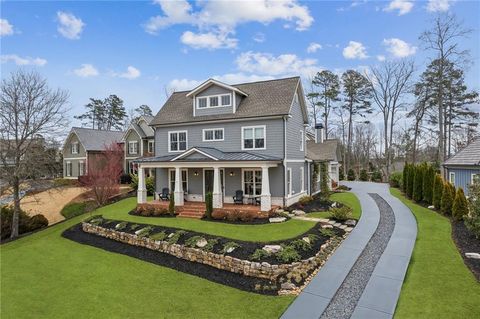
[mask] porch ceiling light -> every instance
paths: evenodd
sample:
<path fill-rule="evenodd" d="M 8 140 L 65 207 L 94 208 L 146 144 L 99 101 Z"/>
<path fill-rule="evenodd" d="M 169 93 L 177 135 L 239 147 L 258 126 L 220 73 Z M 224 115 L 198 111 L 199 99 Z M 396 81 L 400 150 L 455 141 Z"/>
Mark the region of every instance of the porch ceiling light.
<path fill-rule="evenodd" d="M 235 175 L 233 171 L 230 171 L 229 175 L 232 177 Z"/>
<path fill-rule="evenodd" d="M 194 176 L 198 176 L 199 175 L 198 171 L 194 171 Z"/>

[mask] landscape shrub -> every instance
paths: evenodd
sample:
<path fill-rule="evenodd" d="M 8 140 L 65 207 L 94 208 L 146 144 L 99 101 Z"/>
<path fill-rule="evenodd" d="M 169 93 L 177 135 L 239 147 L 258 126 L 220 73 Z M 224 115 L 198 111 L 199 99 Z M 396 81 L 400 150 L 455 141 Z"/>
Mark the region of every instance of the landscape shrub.
<path fill-rule="evenodd" d="M 123 221 L 125 222 L 122 222 L 116 225 L 115 228 L 115 229 L 120 231 L 126 228 L 127 224 L 127 222 Z"/>
<path fill-rule="evenodd" d="M 170 212 L 165 208 L 160 206 L 152 205 L 145 205 L 139 204 L 136 209 L 136 213 L 142 216 L 147 217 L 159 217 L 163 216 L 170 215 Z"/>
<path fill-rule="evenodd" d="M 341 206 L 343 207 L 338 207 L 330 208 L 331 217 L 336 220 L 339 221 L 344 221 L 352 218 L 352 210 L 350 207 L 346 206 Z"/>
<path fill-rule="evenodd" d="M 425 173 L 423 183 L 423 201 L 428 204 L 431 205 L 433 201 L 433 191 L 435 176 L 435 170 L 433 166 L 431 165 L 427 165 Z"/>
<path fill-rule="evenodd" d="M 195 247 L 197 242 L 205 238 L 201 237 L 202 236 L 192 236 L 186 240 L 184 244 L 185 246 L 194 248 Z"/>
<path fill-rule="evenodd" d="M 414 186 L 415 169 L 415 165 L 411 164 L 408 170 L 408 179 L 407 192 L 407 196 L 411 199 L 413 198 Z"/>
<path fill-rule="evenodd" d="M 441 212 L 445 215 L 451 215 L 453 202 L 454 200 L 455 194 L 455 190 L 454 186 L 450 183 L 449 182 L 445 182 L 442 195 L 441 204 Z"/>
<path fill-rule="evenodd" d="M 330 190 L 328 170 L 327 163 L 323 162 L 321 163 L 320 164 L 320 179 L 321 177 L 320 184 L 320 197 L 326 199 L 328 198 L 330 194 Z"/>
<path fill-rule="evenodd" d="M 258 213 L 254 211 L 243 211 L 237 210 L 227 211 L 223 209 L 217 209 L 219 210 L 214 210 L 212 213 L 212 219 L 217 220 L 226 220 L 231 222 L 235 222 L 239 221 L 244 222 L 251 222 L 255 219 L 260 217 Z"/>
<path fill-rule="evenodd" d="M 334 233 L 333 229 L 329 228 L 321 228 L 320 231 L 321 235 L 325 237 L 331 237 L 335 236 L 335 231 Z"/>
<path fill-rule="evenodd" d="M 163 241 L 167 236 L 165 232 L 163 231 L 156 233 L 149 236 L 150 239 L 157 241 Z"/>
<path fill-rule="evenodd" d="M 120 183 L 123 184 L 131 184 L 132 180 L 132 178 L 130 174 L 122 174 L 120 177 Z"/>
<path fill-rule="evenodd" d="M 313 201 L 313 197 L 308 195 L 305 195 L 301 197 L 300 198 L 298 202 L 301 204 L 306 204 L 312 201 Z"/>
<path fill-rule="evenodd" d="M 425 165 L 421 164 L 415 166 L 414 186 L 413 193 L 413 199 L 417 202 L 421 202 L 423 199 L 423 189 L 424 169 Z"/>
<path fill-rule="evenodd" d="M 168 213 L 169 211 L 170 215 L 174 216 L 175 214 L 175 200 L 173 191 L 170 195 L 169 200 Z"/>
<path fill-rule="evenodd" d="M 176 244 L 180 238 L 182 236 L 187 233 L 185 232 L 187 231 L 179 230 L 174 233 L 173 234 L 172 236 L 168 238 L 167 242 L 170 244 Z"/>
<path fill-rule="evenodd" d="M 452 216 L 455 220 L 459 221 L 463 219 L 468 213 L 468 204 L 462 188 L 458 188 L 456 192 L 455 197 L 452 208 Z"/>
<path fill-rule="evenodd" d="M 391 174 L 389 178 L 389 183 L 391 187 L 399 188 L 402 189 L 403 187 L 403 175 L 405 175 L 401 172 L 395 172 Z"/>
<path fill-rule="evenodd" d="M 362 169 L 360 170 L 359 179 L 361 181 L 368 181 L 369 177 L 368 179 L 368 173 L 366 169 Z"/>
<path fill-rule="evenodd" d="M 382 173 L 377 169 L 373 171 L 371 175 L 371 179 L 370 180 L 374 182 L 382 182 L 383 178 Z"/>
<path fill-rule="evenodd" d="M 405 163 L 402 174 L 402 189 L 405 195 L 406 193 L 407 195 L 407 190 L 409 170 L 410 165 L 409 163 Z"/>
<path fill-rule="evenodd" d="M 72 202 L 74 203 L 69 203 L 63 207 L 63 208 L 60 213 L 63 216 L 67 219 L 83 214 L 87 211 L 87 203 L 85 202 Z"/>
<path fill-rule="evenodd" d="M 345 178 L 344 169 L 342 165 L 340 168 L 339 166 L 339 180 L 345 180 Z"/>
<path fill-rule="evenodd" d="M 137 224 L 133 224 L 130 226 L 130 230 L 134 231 L 135 230 L 139 227 L 141 226 Z"/>
<path fill-rule="evenodd" d="M 469 195 L 468 202 L 469 212 L 467 216 L 464 216 L 464 221 L 465 225 L 470 232 L 478 239 L 480 239 L 480 182 L 474 181 L 475 182 L 469 185 Z"/>
<path fill-rule="evenodd" d="M 251 254 L 250 259 L 254 261 L 258 261 L 265 258 L 269 257 L 271 255 L 268 252 L 262 249 L 256 249 L 252 255 Z"/>
<path fill-rule="evenodd" d="M 438 174 L 435 175 L 433 190 L 432 199 L 432 203 L 436 209 L 440 209 L 441 207 L 441 200 L 443 192 L 444 185 L 443 178 Z"/>
<path fill-rule="evenodd" d="M 336 181 L 332 180 L 331 183 L 331 189 L 336 189 L 338 187 L 338 183 Z"/>
<path fill-rule="evenodd" d="M 147 192 L 147 195 L 154 195 L 155 189 L 155 181 L 153 177 L 154 176 L 150 176 L 145 178 L 145 184 Z M 132 174 L 130 175 L 131 179 L 130 186 L 133 190 L 138 190 L 138 175 Z"/>
<path fill-rule="evenodd" d="M 212 218 L 213 206 L 213 194 L 210 192 L 209 192 L 205 195 L 206 209 L 205 213 L 207 218 L 210 219 Z"/>
<path fill-rule="evenodd" d="M 353 169 L 349 169 L 347 175 L 348 182 L 349 181 L 354 181 L 356 178 L 355 171 Z"/>
<path fill-rule="evenodd" d="M 307 251 L 311 249 L 311 244 L 306 241 L 302 239 L 297 239 L 293 241 L 289 244 L 292 246 L 296 249 L 298 250 Z"/>
<path fill-rule="evenodd" d="M 236 249 L 241 247 L 241 245 L 235 242 L 229 242 L 225 243 L 221 252 L 223 254 L 227 254 L 229 249 Z"/>
<path fill-rule="evenodd" d="M 283 249 L 275 254 L 276 258 L 280 261 L 284 263 L 291 263 L 297 261 L 299 261 L 301 258 L 300 254 L 297 251 L 294 246 L 290 245 L 286 246 L 283 246 Z"/>
<path fill-rule="evenodd" d="M 319 236 L 315 234 L 308 234 L 307 236 L 309 239 L 311 244 L 312 244 L 319 239 Z"/>
<path fill-rule="evenodd" d="M 207 251 L 209 252 L 213 250 L 213 247 L 217 244 L 219 240 L 217 239 L 210 239 L 207 241 L 207 245 L 202 248 L 202 250 Z"/>
<path fill-rule="evenodd" d="M 18 228 L 19 226 L 19 234 L 23 234 L 48 226 L 48 221 L 42 214 L 35 215 L 31 217 L 22 210 L 20 210 Z M 11 233 L 11 229 L 13 216 L 13 206 L 4 206 L 0 207 L 1 238 L 2 240 L 10 237 Z"/>

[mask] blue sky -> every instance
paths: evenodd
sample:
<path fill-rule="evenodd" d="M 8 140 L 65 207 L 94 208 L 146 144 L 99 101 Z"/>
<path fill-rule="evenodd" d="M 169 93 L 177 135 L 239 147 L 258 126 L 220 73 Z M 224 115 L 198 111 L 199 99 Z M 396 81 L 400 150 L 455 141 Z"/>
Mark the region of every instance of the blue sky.
<path fill-rule="evenodd" d="M 467 83 L 472 89 L 480 90 L 480 3 L 476 1 L 453 1 L 443 0 L 421 1 L 398 0 L 390 1 L 321 1 L 311 2 L 288 0 L 271 2 L 260 0 L 229 3 L 205 1 L 196 2 L 174 1 L 121 1 L 85 2 L 81 1 L 33 2 L 1 1 L 1 78 L 18 68 L 36 68 L 52 85 L 70 90 L 71 116 L 81 113 L 89 97 L 102 98 L 114 93 L 124 99 L 127 109 L 146 103 L 156 112 L 164 102 L 168 92 L 187 89 L 210 77 L 215 77 L 228 83 L 234 83 L 296 75 L 301 75 L 305 82 L 313 72 L 326 68 L 339 72 L 351 68 L 361 70 L 382 60 L 403 57 L 414 59 L 419 71 L 423 71 L 429 55 L 421 47 L 418 37 L 435 15 L 444 12 L 453 12 L 463 21 L 466 27 L 474 29 L 469 39 L 462 40 L 461 47 L 470 50 L 473 63 L 467 73 Z"/>

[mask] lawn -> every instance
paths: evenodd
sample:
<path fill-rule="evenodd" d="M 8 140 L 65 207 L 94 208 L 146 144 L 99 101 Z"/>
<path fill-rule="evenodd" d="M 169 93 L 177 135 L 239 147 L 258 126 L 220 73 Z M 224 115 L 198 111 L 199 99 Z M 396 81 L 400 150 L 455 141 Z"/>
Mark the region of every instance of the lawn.
<path fill-rule="evenodd" d="M 352 217 L 358 220 L 361 215 L 361 206 L 357 196 L 350 192 L 342 192 L 340 193 L 334 193 L 330 196 L 330 200 L 334 201 L 339 202 L 352 208 L 353 212 L 352 213 Z M 324 212 L 319 212 L 309 213 L 307 217 L 327 218 L 330 218 L 330 212 L 326 211 Z"/>
<path fill-rule="evenodd" d="M 86 215 L 78 216 L 32 235 L 1 246 L 1 264 L 0 318 L 66 318 L 70 317 L 97 318 L 182 318 L 190 317 L 203 318 L 278 318 L 293 300 L 293 296 L 265 296 L 242 291 L 170 269 L 92 247 L 79 244 L 60 237 L 63 230 L 81 221 Z M 135 204 L 135 198 L 130 198 L 97 210 L 94 214 L 102 214 L 106 217 L 185 228 L 243 240 L 273 240 L 295 236 L 312 227 L 313 223 L 292 220 L 286 223 L 267 225 L 233 225 L 214 223 L 195 220 L 142 218 L 126 214 Z"/>
<path fill-rule="evenodd" d="M 416 218 L 418 227 L 417 239 L 395 314 L 395 318 L 478 318 L 480 314 L 480 285 L 465 265 L 451 237 L 451 225 L 448 219 L 433 211 L 416 204 L 402 196 L 399 190 L 391 188 L 391 193 L 398 198 L 411 209 Z"/>

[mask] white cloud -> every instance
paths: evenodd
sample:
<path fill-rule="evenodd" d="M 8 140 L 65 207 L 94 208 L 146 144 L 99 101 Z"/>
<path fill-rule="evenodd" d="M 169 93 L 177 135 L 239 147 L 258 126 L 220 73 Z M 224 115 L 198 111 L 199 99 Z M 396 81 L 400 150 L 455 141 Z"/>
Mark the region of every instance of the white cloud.
<path fill-rule="evenodd" d="M 362 43 L 354 41 L 349 41 L 349 45 L 343 49 L 343 56 L 347 59 L 364 59 L 368 58 L 367 52 L 365 47 L 364 47 Z"/>
<path fill-rule="evenodd" d="M 189 31 L 187 31 L 182 34 L 181 39 L 180 39 L 182 43 L 191 47 L 195 49 L 211 49 L 209 50 L 224 48 L 236 48 L 238 40 L 234 38 L 230 38 L 227 33 L 216 33 L 212 32 L 202 33 L 196 33 Z"/>
<path fill-rule="evenodd" d="M 113 73 L 112 75 L 116 77 L 124 78 L 129 79 L 135 79 L 139 77 L 140 77 L 141 73 L 138 69 L 132 66 L 128 66 L 127 69 L 127 71 L 123 73 Z"/>
<path fill-rule="evenodd" d="M 296 29 L 300 31 L 308 29 L 312 24 L 314 20 L 306 6 L 298 4 L 296 0 L 284 0 L 280 1 L 262 0 L 240 1 L 198 1 L 195 8 L 186 0 L 173 1 L 165 0 L 157 0 L 154 2 L 161 6 L 164 15 L 151 17 L 144 26 L 146 32 L 155 34 L 160 30 L 173 25 L 182 24 L 186 24 L 194 26 L 198 28 L 198 34 L 208 34 L 212 33 L 217 35 L 222 34 L 225 38 L 230 39 L 227 35 L 235 33 L 236 26 L 251 22 L 256 22 L 264 24 L 268 24 L 276 20 L 282 20 L 296 24 Z"/>
<path fill-rule="evenodd" d="M 57 17 L 59 24 L 57 29 L 60 34 L 66 38 L 71 39 L 79 39 L 85 25 L 81 19 L 76 17 L 73 14 L 65 12 L 59 11 L 57 13 Z"/>
<path fill-rule="evenodd" d="M 383 10 L 388 12 L 396 10 L 398 10 L 398 16 L 403 15 L 409 13 L 413 7 L 413 3 L 412 1 L 404 0 L 394 0 L 390 2 L 388 6 L 386 6 Z"/>
<path fill-rule="evenodd" d="M 238 73 L 230 73 L 222 75 L 216 75 L 212 76 L 212 78 L 225 83 L 230 84 L 235 84 L 249 82 L 259 81 L 266 80 L 270 80 L 275 77 L 264 75 L 264 76 L 252 74 L 247 75 L 247 74 L 240 72 Z M 204 80 L 177 79 L 176 79 L 173 79 L 167 86 L 169 90 L 173 91 L 177 91 L 190 90 L 201 84 Z"/>
<path fill-rule="evenodd" d="M 262 43 L 264 42 L 266 38 L 264 33 L 260 32 L 258 32 L 254 35 L 253 39 L 255 42 Z"/>
<path fill-rule="evenodd" d="M 318 43 L 312 42 L 312 44 L 311 42 L 307 48 L 307 52 L 309 53 L 313 53 L 320 49 L 322 49 L 322 45 L 321 45 Z"/>
<path fill-rule="evenodd" d="M 90 64 L 82 64 L 80 68 L 76 69 L 73 70 L 74 74 L 75 74 L 80 77 L 91 77 L 98 76 L 99 74 L 98 70 L 92 65 Z"/>
<path fill-rule="evenodd" d="M 384 39 L 382 43 L 386 46 L 386 50 L 391 53 L 394 57 L 400 58 L 407 57 L 416 53 L 417 48 L 406 42 L 397 38 L 392 38 L 388 39 Z"/>
<path fill-rule="evenodd" d="M 382 62 L 386 60 L 386 57 L 383 55 L 377 55 L 377 57 L 376 57 L 378 61 Z"/>
<path fill-rule="evenodd" d="M 237 67 L 240 71 L 258 74 L 274 76 L 297 75 L 301 75 L 305 77 L 311 76 L 321 69 L 317 64 L 317 59 L 302 59 L 294 54 L 283 54 L 276 56 L 271 55 L 273 54 L 248 51 L 239 55 L 236 60 Z"/>
<path fill-rule="evenodd" d="M 449 10 L 452 0 L 429 0 L 426 9 L 427 7 L 427 11 L 432 12 L 445 12 Z"/>
<path fill-rule="evenodd" d="M 15 54 L 11 54 L 7 55 L 1 55 L 0 58 L 1 63 L 13 62 L 17 65 L 22 66 L 32 65 L 37 66 L 44 66 L 47 62 L 47 60 L 42 58 L 33 58 L 26 56 L 28 57 L 21 57 Z"/>
<path fill-rule="evenodd" d="M 5 36 L 12 35 L 14 32 L 13 25 L 10 24 L 8 20 L 4 19 L 0 19 L 0 36 Z"/>
<path fill-rule="evenodd" d="M 347 11 L 356 7 L 358 7 L 367 3 L 367 0 L 352 0 L 349 6 L 341 7 L 337 8 L 337 11 L 341 12 L 346 11 Z"/>

